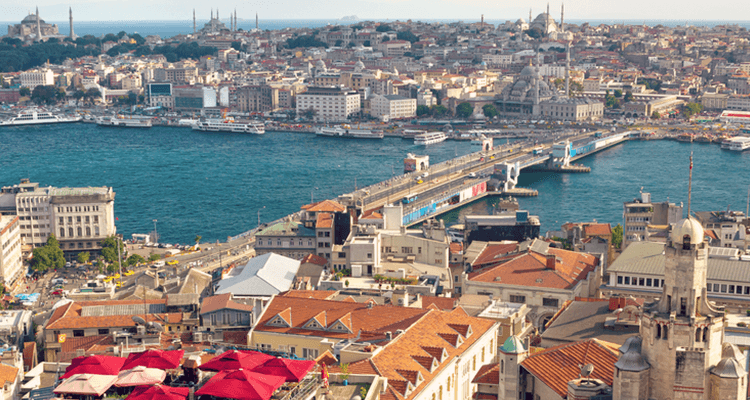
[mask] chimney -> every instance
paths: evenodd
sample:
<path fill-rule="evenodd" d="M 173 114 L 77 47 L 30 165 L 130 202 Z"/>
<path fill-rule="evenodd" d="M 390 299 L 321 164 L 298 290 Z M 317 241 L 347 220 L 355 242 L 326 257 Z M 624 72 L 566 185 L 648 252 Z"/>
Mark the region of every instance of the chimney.
<path fill-rule="evenodd" d="M 551 270 L 555 270 L 556 261 L 556 257 L 554 255 L 548 254 L 546 257 L 546 268 Z"/>

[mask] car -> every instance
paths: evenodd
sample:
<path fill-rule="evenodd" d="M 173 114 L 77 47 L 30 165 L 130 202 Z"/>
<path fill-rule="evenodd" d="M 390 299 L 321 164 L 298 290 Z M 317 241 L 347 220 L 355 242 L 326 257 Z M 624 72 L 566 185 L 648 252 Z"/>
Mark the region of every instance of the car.
<path fill-rule="evenodd" d="M 49 294 L 52 296 L 61 296 L 63 295 L 63 291 L 60 289 L 58 289 L 53 291 Z"/>
<path fill-rule="evenodd" d="M 422 184 L 424 181 L 420 178 L 419 177 L 416 181 L 417 184 Z"/>
<path fill-rule="evenodd" d="M 72 267 L 72 263 L 71 262 L 66 262 L 65 267 L 65 268 L 69 268 Z"/>
<path fill-rule="evenodd" d="M 130 276 L 134 274 L 135 272 L 131 270 L 127 271 L 122 274 L 125 276 Z"/>
<path fill-rule="evenodd" d="M 473 172 L 468 175 L 471 178 L 476 178 L 477 176 L 477 174 Z"/>
<path fill-rule="evenodd" d="M 107 277 L 103 279 L 103 282 L 107 283 L 111 282 L 114 278 L 113 276 L 107 276 Z"/>

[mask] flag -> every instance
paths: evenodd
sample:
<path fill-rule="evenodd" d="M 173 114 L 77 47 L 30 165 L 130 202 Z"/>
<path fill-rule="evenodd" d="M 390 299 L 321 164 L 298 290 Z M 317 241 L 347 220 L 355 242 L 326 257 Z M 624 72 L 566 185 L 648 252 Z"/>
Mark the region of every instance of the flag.
<path fill-rule="evenodd" d="M 116 220 L 119 221 L 119 219 L 120 218 L 116 217 Z M 691 163 L 691 167 L 692 169 L 692 165 Z"/>

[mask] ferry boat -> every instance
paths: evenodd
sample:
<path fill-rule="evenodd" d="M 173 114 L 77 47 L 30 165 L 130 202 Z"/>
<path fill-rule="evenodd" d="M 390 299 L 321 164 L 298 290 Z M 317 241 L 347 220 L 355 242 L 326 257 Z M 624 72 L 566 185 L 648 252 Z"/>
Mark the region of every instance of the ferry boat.
<path fill-rule="evenodd" d="M 436 131 L 432 131 L 434 132 L 429 132 L 417 135 L 414 139 L 414 145 L 428 145 L 440 143 L 446 140 L 447 136 L 444 132 Z"/>
<path fill-rule="evenodd" d="M 251 121 L 238 122 L 231 119 L 207 119 L 205 120 L 199 120 L 192 125 L 192 129 L 207 132 L 205 131 L 216 132 L 229 132 L 242 133 L 261 134 L 265 134 L 265 126 L 263 122 L 255 120 Z"/>
<path fill-rule="evenodd" d="M 744 151 L 750 149 L 750 137 L 734 137 L 729 139 L 722 143 L 721 149 L 726 149 L 732 151 Z"/>
<path fill-rule="evenodd" d="M 4 121 L 0 121 L 0 126 L 18 126 L 43 124 L 66 123 L 80 122 L 82 118 L 78 116 L 74 117 L 70 117 L 53 114 L 52 112 L 37 110 L 24 110 L 15 117 L 9 119 Z"/>
<path fill-rule="evenodd" d="M 319 127 L 316 131 L 316 135 L 321 136 L 346 138 L 363 139 L 383 139 L 384 135 L 383 131 L 374 131 L 362 129 L 353 129 L 348 125 L 340 125 L 342 126 L 330 127 Z"/>
<path fill-rule="evenodd" d="M 422 130 L 404 129 L 402 132 L 402 139 L 409 140 L 414 140 L 415 136 L 419 135 L 424 133 L 424 131 Z"/>
<path fill-rule="evenodd" d="M 138 128 L 152 128 L 152 123 L 150 119 L 126 118 L 120 115 L 121 116 L 103 117 L 96 118 L 95 122 L 98 126 L 109 127 Z"/>

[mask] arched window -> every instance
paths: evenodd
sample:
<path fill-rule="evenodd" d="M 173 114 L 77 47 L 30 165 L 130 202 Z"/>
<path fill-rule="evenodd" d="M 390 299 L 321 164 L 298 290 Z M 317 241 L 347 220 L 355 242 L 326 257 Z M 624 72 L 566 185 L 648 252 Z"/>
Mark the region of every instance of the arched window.
<path fill-rule="evenodd" d="M 101 235 L 100 234 L 99 226 L 95 226 L 95 235 L 97 236 Z"/>
<path fill-rule="evenodd" d="M 668 326 L 665 325 L 663 328 L 663 339 L 668 339 Z"/>
<path fill-rule="evenodd" d="M 504 374 L 504 360 L 501 360 L 500 365 L 500 374 Z"/>
<path fill-rule="evenodd" d="M 697 328 L 695 332 L 695 340 L 696 342 L 700 342 L 702 338 L 702 330 L 701 328 Z"/>
<path fill-rule="evenodd" d="M 451 377 L 448 377 L 447 382 L 447 390 L 450 391 L 451 389 Z"/>
<path fill-rule="evenodd" d="M 706 327 L 704 329 L 703 327 L 702 338 L 703 342 L 708 342 L 709 329 L 710 328 Z"/>
<path fill-rule="evenodd" d="M 78 227 L 77 230 L 78 236 L 81 237 L 83 236 L 83 231 L 81 227 Z"/>
<path fill-rule="evenodd" d="M 439 388 L 438 396 L 438 400 L 442 400 L 443 398 L 443 388 L 441 385 Z"/>
<path fill-rule="evenodd" d="M 690 235 L 684 235 L 683 238 L 683 250 L 690 250 L 691 239 Z"/>
<path fill-rule="evenodd" d="M 69 234 L 69 237 L 73 237 L 74 235 L 74 230 L 71 226 L 68 230 Z"/>
<path fill-rule="evenodd" d="M 86 227 L 86 236 L 91 236 L 91 227 Z"/>
<path fill-rule="evenodd" d="M 656 327 L 656 333 L 655 337 L 656 339 L 660 339 L 661 337 L 661 325 L 657 324 Z"/>
<path fill-rule="evenodd" d="M 65 235 L 65 229 L 61 227 L 60 230 L 60 237 L 64 237 Z"/>

